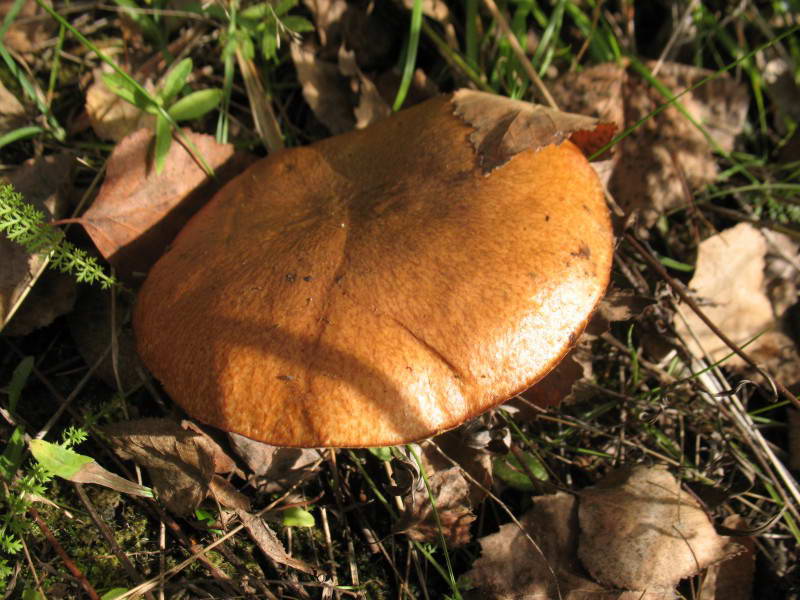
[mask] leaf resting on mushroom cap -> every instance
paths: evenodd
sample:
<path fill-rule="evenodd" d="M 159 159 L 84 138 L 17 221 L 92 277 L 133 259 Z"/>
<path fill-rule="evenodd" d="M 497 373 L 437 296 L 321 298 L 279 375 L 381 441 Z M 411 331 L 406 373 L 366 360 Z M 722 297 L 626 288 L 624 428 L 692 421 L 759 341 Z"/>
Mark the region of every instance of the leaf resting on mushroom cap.
<path fill-rule="evenodd" d="M 194 217 L 152 270 L 140 293 L 134 317 L 139 353 L 173 398 L 198 420 L 272 444 L 297 447 L 390 445 L 420 439 L 454 427 L 532 385 L 553 368 L 573 344 L 609 281 L 613 235 L 601 187 L 585 156 L 570 142 L 520 153 L 486 178 L 467 137 L 475 130 L 454 114 L 451 98 L 444 95 L 398 113 L 369 127 L 267 157 L 232 181 Z"/>
<path fill-rule="evenodd" d="M 483 173 L 488 173 L 505 164 L 518 153 L 528 150 L 538 150 L 550 144 L 558 144 L 567 139 L 573 142 L 588 156 L 606 145 L 613 136 L 616 126 L 610 123 L 603 123 L 594 118 L 560 111 L 555 109 L 472 90 L 458 90 L 453 97 L 454 113 L 475 128 L 469 138 L 478 154 Z"/>

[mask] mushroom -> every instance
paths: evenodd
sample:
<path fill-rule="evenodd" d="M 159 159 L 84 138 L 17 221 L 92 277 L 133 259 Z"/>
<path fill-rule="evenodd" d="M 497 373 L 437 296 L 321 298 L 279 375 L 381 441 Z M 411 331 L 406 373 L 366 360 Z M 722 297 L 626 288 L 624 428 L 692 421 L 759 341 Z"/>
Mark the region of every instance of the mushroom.
<path fill-rule="evenodd" d="M 470 123 L 469 106 L 477 92 L 462 92 L 429 100 L 362 129 L 266 157 L 224 187 L 183 229 L 168 252 L 153 267 L 139 294 L 133 321 L 140 355 L 167 391 L 191 416 L 207 424 L 275 445 L 301 447 L 356 447 L 390 445 L 422 439 L 449 429 L 501 403 L 543 378 L 574 344 L 609 282 L 613 237 L 601 184 L 581 150 L 555 131 L 540 149 L 515 150 L 486 170 L 481 162 L 500 147 L 498 132 L 513 120 L 491 125 L 486 138 Z"/>

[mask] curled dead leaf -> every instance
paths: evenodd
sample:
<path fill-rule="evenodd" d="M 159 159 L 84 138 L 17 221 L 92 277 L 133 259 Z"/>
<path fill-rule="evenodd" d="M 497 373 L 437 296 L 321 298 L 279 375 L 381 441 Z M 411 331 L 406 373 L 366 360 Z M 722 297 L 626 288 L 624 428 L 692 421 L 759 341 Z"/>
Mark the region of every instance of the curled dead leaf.
<path fill-rule="evenodd" d="M 436 506 L 437 519 L 426 488 L 413 490 L 405 500 L 406 511 L 395 526 L 395 531 L 404 533 L 414 540 L 422 542 L 437 542 L 440 538 L 440 531 L 449 546 L 454 547 L 462 546 L 471 540 L 470 525 L 476 518 L 471 509 L 469 502 L 470 488 L 459 467 L 451 468 L 434 472 L 427 477 Z"/>
<path fill-rule="evenodd" d="M 219 478 L 215 479 L 217 473 L 230 471 L 235 464 L 211 438 L 204 434 L 184 429 L 174 422 L 166 419 L 142 419 L 109 425 L 103 429 L 116 453 L 123 459 L 131 460 L 148 469 L 157 495 L 169 510 L 179 515 L 190 515 L 208 495 L 213 495 L 221 504 L 230 501 L 233 508 L 245 507 L 244 498 L 231 493 L 231 488 Z"/>
<path fill-rule="evenodd" d="M 342 46 L 339 51 L 339 72 L 350 79 L 352 89 L 358 101 L 357 105 L 352 109 L 356 120 L 355 125 L 356 129 L 362 129 L 374 122 L 391 114 L 391 108 L 380 94 L 375 84 L 361 70 L 356 61 L 355 53 Z"/>
<path fill-rule="evenodd" d="M 312 449 L 279 447 L 256 441 L 235 433 L 229 433 L 228 436 L 234 451 L 244 460 L 255 476 L 256 480 L 254 484 L 260 489 L 268 493 L 272 493 L 287 489 L 296 483 L 310 479 L 318 473 L 321 456 L 318 450 Z"/>
<path fill-rule="evenodd" d="M 25 54 L 35 52 L 41 49 L 42 45 L 56 33 L 57 23 L 48 15 L 44 9 L 35 2 L 22 2 L 19 12 L 6 31 L 3 41 L 6 46 L 16 52 Z M 14 4 L 13 0 L 1 0 L 0 5 L 0 16 L 5 17 Z"/>
<path fill-rule="evenodd" d="M 0 131 L 7 132 L 23 125 L 27 120 L 25 110 L 16 95 L 9 91 L 1 81 L 0 84 Z"/>

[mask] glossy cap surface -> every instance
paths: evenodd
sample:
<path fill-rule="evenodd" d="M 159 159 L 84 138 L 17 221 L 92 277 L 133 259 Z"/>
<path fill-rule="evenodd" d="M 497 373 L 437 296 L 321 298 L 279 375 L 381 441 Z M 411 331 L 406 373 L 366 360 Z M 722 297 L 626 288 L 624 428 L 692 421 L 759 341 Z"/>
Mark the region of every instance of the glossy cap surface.
<path fill-rule="evenodd" d="M 188 224 L 151 272 L 139 295 L 134 320 L 140 355 L 174 400 L 199 421 L 279 446 L 350 447 L 390 445 L 424 438 L 456 426 L 529 387 L 551 370 L 571 347 L 607 286 L 612 256 L 612 232 L 600 182 L 581 151 L 569 142 L 520 153 L 488 175 L 482 174 L 469 136 L 473 129 L 453 113 L 451 98 L 445 95 L 399 113 L 367 128 L 273 155 L 257 163 L 225 187 Z"/>

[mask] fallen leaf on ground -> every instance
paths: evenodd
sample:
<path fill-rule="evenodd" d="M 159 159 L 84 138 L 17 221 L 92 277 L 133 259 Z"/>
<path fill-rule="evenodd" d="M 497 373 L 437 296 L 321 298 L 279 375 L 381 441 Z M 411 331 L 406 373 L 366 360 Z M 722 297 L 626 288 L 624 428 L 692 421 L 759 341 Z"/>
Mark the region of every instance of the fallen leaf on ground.
<path fill-rule="evenodd" d="M 0 330 L 7 334 L 25 335 L 37 328 L 45 326 L 72 308 L 75 297 L 75 278 L 57 273 L 48 274 L 46 285 L 40 291 L 29 296 L 47 263 L 47 257 L 29 253 L 21 246 L 0 235 L 0 263 L 3 267 L 0 271 Z M 70 154 L 63 153 L 29 160 L 6 179 L 24 199 L 43 212 L 48 220 L 62 217 L 66 209 L 67 197 L 71 184 L 74 159 Z M 11 319 L 21 306 L 23 310 L 10 324 Z"/>
<path fill-rule="evenodd" d="M 767 241 L 767 249 L 765 271 L 765 285 L 768 296 L 773 307 L 773 314 L 779 319 L 787 316 L 787 312 L 797 304 L 800 285 L 800 244 L 787 235 L 766 229 L 760 231 Z"/>
<path fill-rule="evenodd" d="M 118 142 L 130 134 L 142 128 L 151 129 L 155 128 L 155 116 L 145 112 L 123 99 L 108 88 L 102 78 L 104 72 L 113 72 L 109 66 L 103 69 L 99 68 L 94 70 L 94 80 L 86 91 L 85 108 L 92 128 L 98 137 Z M 152 84 L 146 85 L 152 92 Z"/>
<path fill-rule="evenodd" d="M 701 570 L 736 555 L 742 549 L 728 538 L 717 534 L 712 523 L 693 496 L 682 490 L 680 484 L 665 468 L 636 466 L 613 471 L 594 486 L 581 491 L 578 511 L 580 527 L 578 554 L 582 563 L 596 581 L 612 587 L 633 590 L 673 589 L 681 579 L 697 574 Z"/>
<path fill-rule="evenodd" d="M 590 116 L 616 124 L 619 129 L 626 124 L 623 94 L 623 86 L 627 76 L 625 67 L 614 63 L 603 63 L 578 72 L 568 73 L 558 79 L 552 87 L 552 93 L 560 107 L 571 112 Z"/>
<path fill-rule="evenodd" d="M 28 120 L 24 108 L 15 94 L 11 93 L 1 81 L 0 83 L 0 132 L 6 133 L 21 126 Z"/>
<path fill-rule="evenodd" d="M 57 27 L 56 23 L 41 6 L 32 1 L 22 2 L 22 8 L 6 32 L 3 41 L 6 46 L 19 53 L 29 53 L 39 51 L 43 44 L 55 34 Z M 0 17 L 5 18 L 13 4 L 14 0 L 1 0 L 0 5 Z"/>
<path fill-rule="evenodd" d="M 311 14 L 314 22 L 316 32 L 322 46 L 325 47 L 336 44 L 337 48 L 340 43 L 343 27 L 343 19 L 345 14 L 348 10 L 348 5 L 347 0 L 303 0 L 303 3 Z"/>
<path fill-rule="evenodd" d="M 697 128 L 675 107 L 671 106 L 646 121 L 618 144 L 615 169 L 608 186 L 618 204 L 628 212 L 637 214 L 643 231 L 653 225 L 658 217 L 671 209 L 685 206 L 687 201 L 683 180 L 693 191 L 715 180 L 718 172 L 713 146 Z M 553 86 L 553 95 L 565 110 L 594 115 L 617 124 L 621 130 L 632 127 L 667 100 L 631 69 L 612 64 L 601 64 L 578 73 L 567 74 Z M 690 116 L 702 125 L 723 151 L 731 152 L 735 137 L 742 131 L 750 99 L 745 87 L 724 74 L 678 99 Z M 678 94 L 714 72 L 692 66 L 674 63 L 663 63 L 655 76 L 672 94 Z M 648 63 L 648 68 L 655 69 L 655 63 Z"/>
<path fill-rule="evenodd" d="M 557 144 L 570 138 L 588 157 L 610 141 L 614 134 L 615 126 L 608 123 L 602 123 L 591 117 L 563 112 L 543 106 L 476 91 L 463 89 L 456 92 L 453 97 L 454 113 L 475 129 L 469 136 L 479 158 L 484 175 L 503 165 L 518 153 L 527 150 L 535 151 L 551 144 Z"/>
<path fill-rule="evenodd" d="M 742 223 L 700 242 L 694 276 L 688 284 L 703 312 L 730 338 L 740 346 L 774 324 L 772 308 L 764 290 L 764 259 L 766 251 L 765 239 L 758 229 L 747 223 Z M 676 317 L 675 328 L 693 355 L 701 359 L 706 352 L 713 361 L 720 360 L 732 351 L 686 306 L 682 304 L 682 312 L 686 320 Z M 743 366 L 743 361 L 737 356 L 733 356 L 725 364 L 729 366 Z M 745 349 L 748 353 L 754 352 L 762 342 L 757 340 Z"/>
<path fill-rule="evenodd" d="M 514 523 L 502 525 L 499 532 L 480 538 L 482 553 L 464 578 L 480 590 L 471 597 L 495 600 L 553 600 L 560 597 L 566 600 L 610 599 L 619 597 L 619 593 L 611 595 L 601 586 L 589 579 L 577 561 L 578 527 L 576 497 L 563 493 L 553 495 L 534 497 L 532 508 L 520 519 L 524 532 Z"/>
<path fill-rule="evenodd" d="M 161 174 L 157 174 L 149 161 L 152 131 L 140 130 L 120 141 L 108 161 L 106 178 L 93 204 L 80 220 L 101 253 L 115 266 L 120 276 L 130 278 L 133 274 L 146 273 L 190 217 L 228 180 L 243 170 L 253 159 L 241 154 L 235 154 L 232 144 L 218 144 L 212 136 L 184 131 L 211 167 L 215 169 L 217 178 L 211 181 L 181 143 L 173 142 L 166 159 L 166 166 Z"/>
<path fill-rule="evenodd" d="M 476 518 L 471 509 L 469 501 L 470 487 L 458 466 L 428 474 L 431 493 L 435 501 L 438 520 L 434 514 L 427 488 L 412 490 L 411 494 L 404 499 L 406 510 L 395 526 L 395 531 L 404 533 L 414 541 L 435 543 L 440 540 L 440 531 L 449 547 L 459 547 L 471 541 L 470 525 Z"/>
<path fill-rule="evenodd" d="M 339 51 L 339 72 L 350 80 L 351 88 L 358 101 L 353 111 L 356 120 L 355 125 L 356 129 L 363 129 L 376 121 L 391 115 L 391 108 L 381 96 L 375 84 L 370 79 L 366 77 L 357 64 L 354 52 L 346 49 L 343 45 Z"/>
<path fill-rule="evenodd" d="M 402 32 L 394 25 L 392 18 L 387 18 L 394 7 L 379 3 L 360 4 L 341 0 L 303 0 L 312 16 L 319 43 L 315 48 L 316 56 L 323 61 L 335 63 L 341 46 L 354 52 L 360 69 L 371 71 L 378 70 L 394 62 L 397 45 L 401 42 Z"/>
<path fill-rule="evenodd" d="M 751 600 L 753 589 L 753 581 L 755 569 L 755 539 L 751 536 L 735 537 L 737 543 L 742 547 L 743 552 L 720 564 L 714 565 L 708 568 L 703 580 L 697 600 Z M 730 529 L 748 529 L 748 524 L 739 514 L 730 515 L 723 521 L 723 525 Z"/>
<path fill-rule="evenodd" d="M 623 289 L 611 286 L 599 304 L 594 318 L 600 317 L 600 327 L 603 332 L 607 331 L 610 323 L 615 322 L 626 321 L 640 317 L 645 309 L 654 302 L 653 299 L 637 294 L 632 289 Z"/>
<path fill-rule="evenodd" d="M 211 438 L 204 434 L 184 429 L 176 423 L 167 419 L 144 419 L 110 425 L 103 429 L 116 453 L 123 459 L 131 460 L 148 469 L 157 496 L 169 510 L 179 515 L 190 515 L 209 494 L 225 506 L 241 509 L 249 504 L 244 496 L 233 490 L 229 483 L 215 474 L 229 472 L 235 468 L 235 464 Z"/>
<path fill-rule="evenodd" d="M 434 473 L 451 468 L 454 462 L 477 482 L 485 488 L 490 489 L 492 485 L 492 454 L 484 447 L 477 448 L 472 444 L 470 427 L 468 423 L 463 426 L 437 436 L 422 446 L 422 459 L 428 474 Z M 485 499 L 486 493 L 477 485 L 465 477 L 469 489 L 468 500 L 468 506 L 475 507 Z M 443 457 L 442 453 L 451 460 Z"/>
<path fill-rule="evenodd" d="M 296 483 L 310 479 L 318 473 L 321 460 L 319 451 L 312 449 L 279 447 L 256 441 L 235 433 L 228 433 L 232 448 L 245 462 L 256 477 L 255 485 L 264 492 L 271 493 L 286 490 Z"/>
<path fill-rule="evenodd" d="M 692 190 L 697 190 L 716 179 L 718 172 L 717 160 L 713 154 L 713 147 L 699 130 L 674 106 L 670 107 L 648 121 L 621 142 L 621 154 L 617 168 L 610 182 L 610 190 L 619 204 L 629 211 L 636 211 L 644 228 L 651 226 L 659 216 L 672 209 L 686 206 L 688 201 L 683 182 Z M 724 151 L 732 151 L 734 138 L 743 128 L 749 100 L 745 87 L 727 77 L 721 77 L 684 96 L 679 100 L 693 118 L 703 125 Z M 626 125 L 632 125 L 649 114 L 665 101 L 664 97 L 638 77 L 630 77 L 625 88 L 626 108 Z M 657 78 L 675 95 L 712 72 L 685 65 L 665 64 Z"/>
<path fill-rule="evenodd" d="M 304 98 L 320 122 L 328 128 L 333 135 L 366 127 L 372 123 L 391 114 L 391 109 L 379 92 L 374 82 L 363 73 L 356 60 L 356 54 L 343 45 L 339 47 L 335 64 L 318 56 L 318 51 L 313 44 L 307 42 L 303 45 L 292 43 L 291 53 L 303 91 Z"/>
<path fill-rule="evenodd" d="M 319 121 L 334 135 L 353 130 L 356 121 L 353 112 L 353 97 L 346 80 L 339 71 L 338 65 L 318 59 L 312 45 L 307 44 L 291 43 L 291 54 L 305 101 Z"/>

